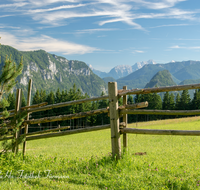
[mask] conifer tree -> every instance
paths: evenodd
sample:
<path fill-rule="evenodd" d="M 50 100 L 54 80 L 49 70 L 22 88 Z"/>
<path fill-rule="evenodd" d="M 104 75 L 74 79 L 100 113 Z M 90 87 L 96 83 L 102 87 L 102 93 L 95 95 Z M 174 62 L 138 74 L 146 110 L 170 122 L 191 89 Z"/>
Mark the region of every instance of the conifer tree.
<path fill-rule="evenodd" d="M 181 94 L 177 93 L 175 103 L 175 110 L 179 110 L 180 99 L 180 95 Z"/>
<path fill-rule="evenodd" d="M 181 95 L 179 106 L 178 106 L 180 110 L 189 110 L 190 108 L 190 103 L 191 99 L 190 98 L 189 91 L 187 90 L 183 90 L 183 91 Z"/>
<path fill-rule="evenodd" d="M 127 104 L 133 104 L 133 96 L 129 95 L 128 94 Z"/>
<path fill-rule="evenodd" d="M 9 92 L 8 97 L 7 99 L 9 103 L 9 107 L 6 109 L 11 110 L 15 108 L 15 100 L 16 102 L 15 98 L 14 93 L 10 93 Z"/>
<path fill-rule="evenodd" d="M 191 108 L 192 110 L 196 109 L 200 109 L 200 90 L 195 90 L 194 96 L 191 104 Z"/>
<path fill-rule="evenodd" d="M 21 57 L 21 61 L 17 67 L 16 63 L 11 59 L 11 55 L 9 59 L 6 55 L 6 57 L 5 62 L 2 68 L 2 69 L 0 77 L 0 106 L 3 110 L 3 114 L 2 115 L 3 119 L 1 120 L 0 129 L 0 136 L 4 138 L 7 134 L 13 135 L 20 130 L 20 127 L 23 121 L 23 119 L 28 114 L 25 112 L 21 113 L 15 116 L 10 123 L 11 127 L 12 125 L 12 130 L 8 131 L 6 120 L 9 116 L 9 112 L 7 111 L 7 107 L 9 107 L 9 105 L 8 101 L 5 97 L 5 95 L 9 93 L 11 89 L 15 86 L 17 82 L 16 80 L 17 76 L 21 74 L 23 68 L 22 59 Z M 18 150 L 13 148 L 15 145 L 20 143 L 23 141 L 23 137 L 18 139 L 12 139 L 12 141 L 11 142 L 5 141 L 2 143 L 3 147 L 3 151 L 1 152 L 6 152 L 11 149 L 14 150 Z"/>

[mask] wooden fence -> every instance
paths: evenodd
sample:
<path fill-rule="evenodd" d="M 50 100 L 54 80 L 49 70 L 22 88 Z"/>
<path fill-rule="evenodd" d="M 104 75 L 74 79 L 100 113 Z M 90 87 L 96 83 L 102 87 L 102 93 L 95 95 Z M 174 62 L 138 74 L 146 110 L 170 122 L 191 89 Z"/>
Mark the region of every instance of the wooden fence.
<path fill-rule="evenodd" d="M 123 144 L 124 150 L 126 150 L 127 144 L 127 133 L 141 134 L 168 135 L 193 135 L 200 136 L 200 131 L 167 130 L 139 129 L 131 128 L 127 128 L 127 114 L 148 114 L 171 115 L 193 115 L 200 114 L 200 110 L 183 110 L 185 111 L 178 110 L 174 111 L 170 110 L 140 110 L 137 108 L 144 108 L 148 106 L 148 102 L 143 102 L 131 105 L 127 105 L 127 95 L 132 94 L 144 94 L 161 92 L 170 91 L 177 91 L 189 89 L 200 89 L 200 84 L 185 85 L 179 86 L 165 87 L 155 88 L 141 89 L 137 89 L 127 90 L 127 87 L 125 86 L 120 90 L 117 89 L 117 82 L 108 82 L 108 96 L 104 96 L 79 100 L 72 101 L 49 105 L 45 102 L 40 104 L 34 105 L 30 105 L 32 80 L 30 80 L 28 89 L 27 106 L 25 107 L 21 107 L 21 91 L 22 90 L 18 89 L 16 95 L 16 103 L 15 110 L 10 110 L 10 117 L 14 117 L 18 113 L 23 110 L 27 110 L 28 114 L 20 129 L 25 128 L 25 141 L 23 144 L 23 155 L 25 154 L 26 146 L 26 141 L 35 140 L 44 138 L 48 138 L 79 133 L 86 132 L 101 130 L 111 128 L 111 142 L 112 152 L 113 158 L 115 155 L 118 160 L 121 156 L 121 144 L 120 135 L 123 134 Z M 55 129 L 45 130 L 37 132 L 28 133 L 28 126 L 31 124 L 37 124 L 58 121 L 74 119 L 95 115 L 102 113 L 108 113 L 110 120 L 110 124 L 90 127 L 78 129 L 63 131 L 61 130 L 69 128 L 69 126 L 63 127 L 59 127 Z M 56 116 L 48 117 L 37 119 L 29 119 L 29 115 L 30 113 L 48 110 L 55 108 L 64 107 L 72 105 L 79 104 L 87 102 L 101 100 L 105 99 L 109 99 L 109 107 L 101 109 L 78 113 L 73 114 Z M 20 130 L 12 137 L 0 138 L 0 141 L 8 140 L 20 137 Z M 123 96 L 123 106 L 118 106 L 118 99 Z M 18 153 L 18 144 L 15 145 L 13 152 Z M 121 124 L 119 118 L 123 116 L 123 121 Z M 8 123 L 8 128 L 12 129 L 12 127 Z M 0 118 L 2 118 L 2 113 L 0 113 Z"/>

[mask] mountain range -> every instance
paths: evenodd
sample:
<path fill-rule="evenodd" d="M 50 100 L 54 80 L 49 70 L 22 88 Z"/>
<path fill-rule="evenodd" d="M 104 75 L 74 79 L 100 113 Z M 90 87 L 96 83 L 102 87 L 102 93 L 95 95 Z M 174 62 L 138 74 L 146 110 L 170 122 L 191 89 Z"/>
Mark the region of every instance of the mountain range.
<path fill-rule="evenodd" d="M 73 87 L 74 84 L 76 84 L 76 87 L 80 89 L 82 93 L 86 93 L 91 96 L 100 96 L 103 90 L 105 92 L 107 91 L 106 87 L 106 83 L 101 78 L 94 74 L 87 64 L 81 61 L 73 60 L 67 60 L 66 58 L 45 52 L 44 50 L 32 51 L 19 51 L 9 46 L 1 45 L 0 53 L 1 59 L 0 63 L 4 63 L 7 54 L 8 56 L 12 55 L 12 60 L 19 64 L 21 58 L 23 55 L 23 63 L 24 67 L 21 75 L 17 77 L 18 82 L 15 88 L 21 88 L 26 96 L 27 92 L 27 85 L 30 78 L 34 79 L 33 80 L 33 95 L 35 91 L 36 93 L 36 89 L 40 90 L 42 89 L 47 91 L 47 94 L 50 90 L 55 91 L 59 88 L 61 90 L 68 90 Z M 0 64 L 1 68 L 3 64 Z"/>
<path fill-rule="evenodd" d="M 111 78 L 118 79 L 124 77 L 139 69 L 141 69 L 144 65 L 151 64 L 156 64 L 156 62 L 152 60 L 148 60 L 150 61 L 144 61 L 135 63 L 133 66 L 127 65 L 119 65 L 111 69 L 108 73 L 97 70 L 92 67 L 92 65 L 89 65 L 90 69 L 97 75 L 102 78 L 109 77 L 113 77 Z"/>
<path fill-rule="evenodd" d="M 4 62 L 7 55 L 12 55 L 12 59 L 18 64 L 23 55 L 23 63 L 24 67 L 21 75 L 17 77 L 18 82 L 15 89 L 17 88 L 21 88 L 26 96 L 27 90 L 27 85 L 30 78 L 33 78 L 33 93 L 36 92 L 36 89 L 40 90 L 42 89 L 47 91 L 47 93 L 51 90 L 55 91 L 59 88 L 62 90 L 69 90 L 76 83 L 76 87 L 80 89 L 82 93 L 86 93 L 91 96 L 100 96 L 103 90 L 103 92 L 107 93 L 107 86 L 108 82 L 117 81 L 118 89 L 122 89 L 126 85 L 128 89 L 158 86 L 166 86 L 182 84 L 200 83 L 200 61 L 187 61 L 177 62 L 173 61 L 165 64 L 159 64 L 152 60 L 135 63 L 133 66 L 125 65 L 120 65 L 111 69 L 109 73 L 98 71 L 89 66 L 85 62 L 74 60 L 69 60 L 63 57 L 48 53 L 44 50 L 30 51 L 19 51 L 12 47 L 4 45 L 1 45 L 0 53 L 1 59 L 0 63 Z M 1 68 L 3 64 L 0 64 L 0 70 Z"/>

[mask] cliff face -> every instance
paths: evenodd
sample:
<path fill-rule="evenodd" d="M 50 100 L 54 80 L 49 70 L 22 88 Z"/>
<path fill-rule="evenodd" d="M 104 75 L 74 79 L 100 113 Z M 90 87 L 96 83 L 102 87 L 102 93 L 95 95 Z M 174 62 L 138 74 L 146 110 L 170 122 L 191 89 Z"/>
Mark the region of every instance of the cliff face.
<path fill-rule="evenodd" d="M 83 62 L 75 60 L 67 60 L 66 58 L 54 55 L 55 54 L 50 54 L 42 50 L 25 52 L 22 52 L 8 46 L 1 45 L 1 49 L 0 54 L 2 58 L 1 61 L 2 63 L 5 59 L 6 55 L 12 55 L 12 59 L 18 64 L 22 55 L 23 57 L 23 64 L 24 66 L 22 74 L 17 78 L 18 82 L 16 88 L 22 88 L 26 95 L 27 89 L 27 85 L 30 78 L 34 79 L 33 80 L 33 91 L 36 91 L 36 89 L 42 89 L 48 92 L 51 90 L 56 91 L 59 87 L 61 91 L 62 90 L 68 90 L 73 87 L 74 83 L 76 84 L 77 88 L 81 89 L 82 93 L 86 93 L 92 96 L 100 96 L 102 91 L 106 92 L 107 91 L 105 82 L 101 78 L 94 74 L 90 68 Z"/>

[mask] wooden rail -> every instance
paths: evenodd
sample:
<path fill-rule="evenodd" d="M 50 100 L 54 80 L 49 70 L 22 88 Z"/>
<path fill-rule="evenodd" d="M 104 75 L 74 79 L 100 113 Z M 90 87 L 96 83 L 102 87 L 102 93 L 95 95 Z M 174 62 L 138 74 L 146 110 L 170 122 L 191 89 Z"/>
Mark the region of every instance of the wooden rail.
<path fill-rule="evenodd" d="M 120 110 L 120 114 L 145 114 L 149 115 L 147 114 L 152 115 L 152 114 L 155 115 L 198 115 L 200 114 L 200 110 Z"/>
<path fill-rule="evenodd" d="M 177 86 L 163 87 L 148 88 L 142 89 L 136 89 L 128 90 L 124 90 L 119 93 L 119 96 L 134 94 L 143 94 L 156 93 L 160 92 L 175 91 L 187 90 L 192 89 L 200 89 L 200 84 L 191 84 L 187 85 L 179 85 Z"/>
<path fill-rule="evenodd" d="M 50 122 L 66 120 L 81 118 L 98 114 L 107 113 L 109 112 L 109 107 L 105 108 L 99 109 L 98 110 L 94 110 L 86 112 L 82 112 L 74 114 L 64 115 L 49 117 L 47 117 L 39 119 L 25 120 L 23 124 L 23 125 L 30 124 L 46 123 Z M 131 104 L 133 105 L 120 106 L 119 109 L 131 109 L 147 107 L 148 106 L 148 102 L 141 102 L 143 103 Z"/>
<path fill-rule="evenodd" d="M 166 130 L 150 129 L 144 129 L 128 128 L 122 128 L 124 129 L 120 129 L 121 134 L 131 133 L 134 134 L 138 134 L 155 135 L 173 135 L 190 136 L 200 136 L 200 131 L 192 130 Z"/>
<path fill-rule="evenodd" d="M 110 124 L 106 124 L 108 125 L 103 125 L 90 127 L 78 129 L 73 130 L 69 130 L 61 132 L 56 133 L 52 133 L 41 135 L 34 136 L 30 136 L 26 138 L 27 140 L 27 141 L 40 139 L 47 138 L 62 136 L 66 135 L 77 134 L 79 133 L 88 132 L 102 130 L 110 128 Z M 123 127 L 125 126 L 125 123 L 121 122 L 123 123 L 120 123 L 120 126 Z"/>

